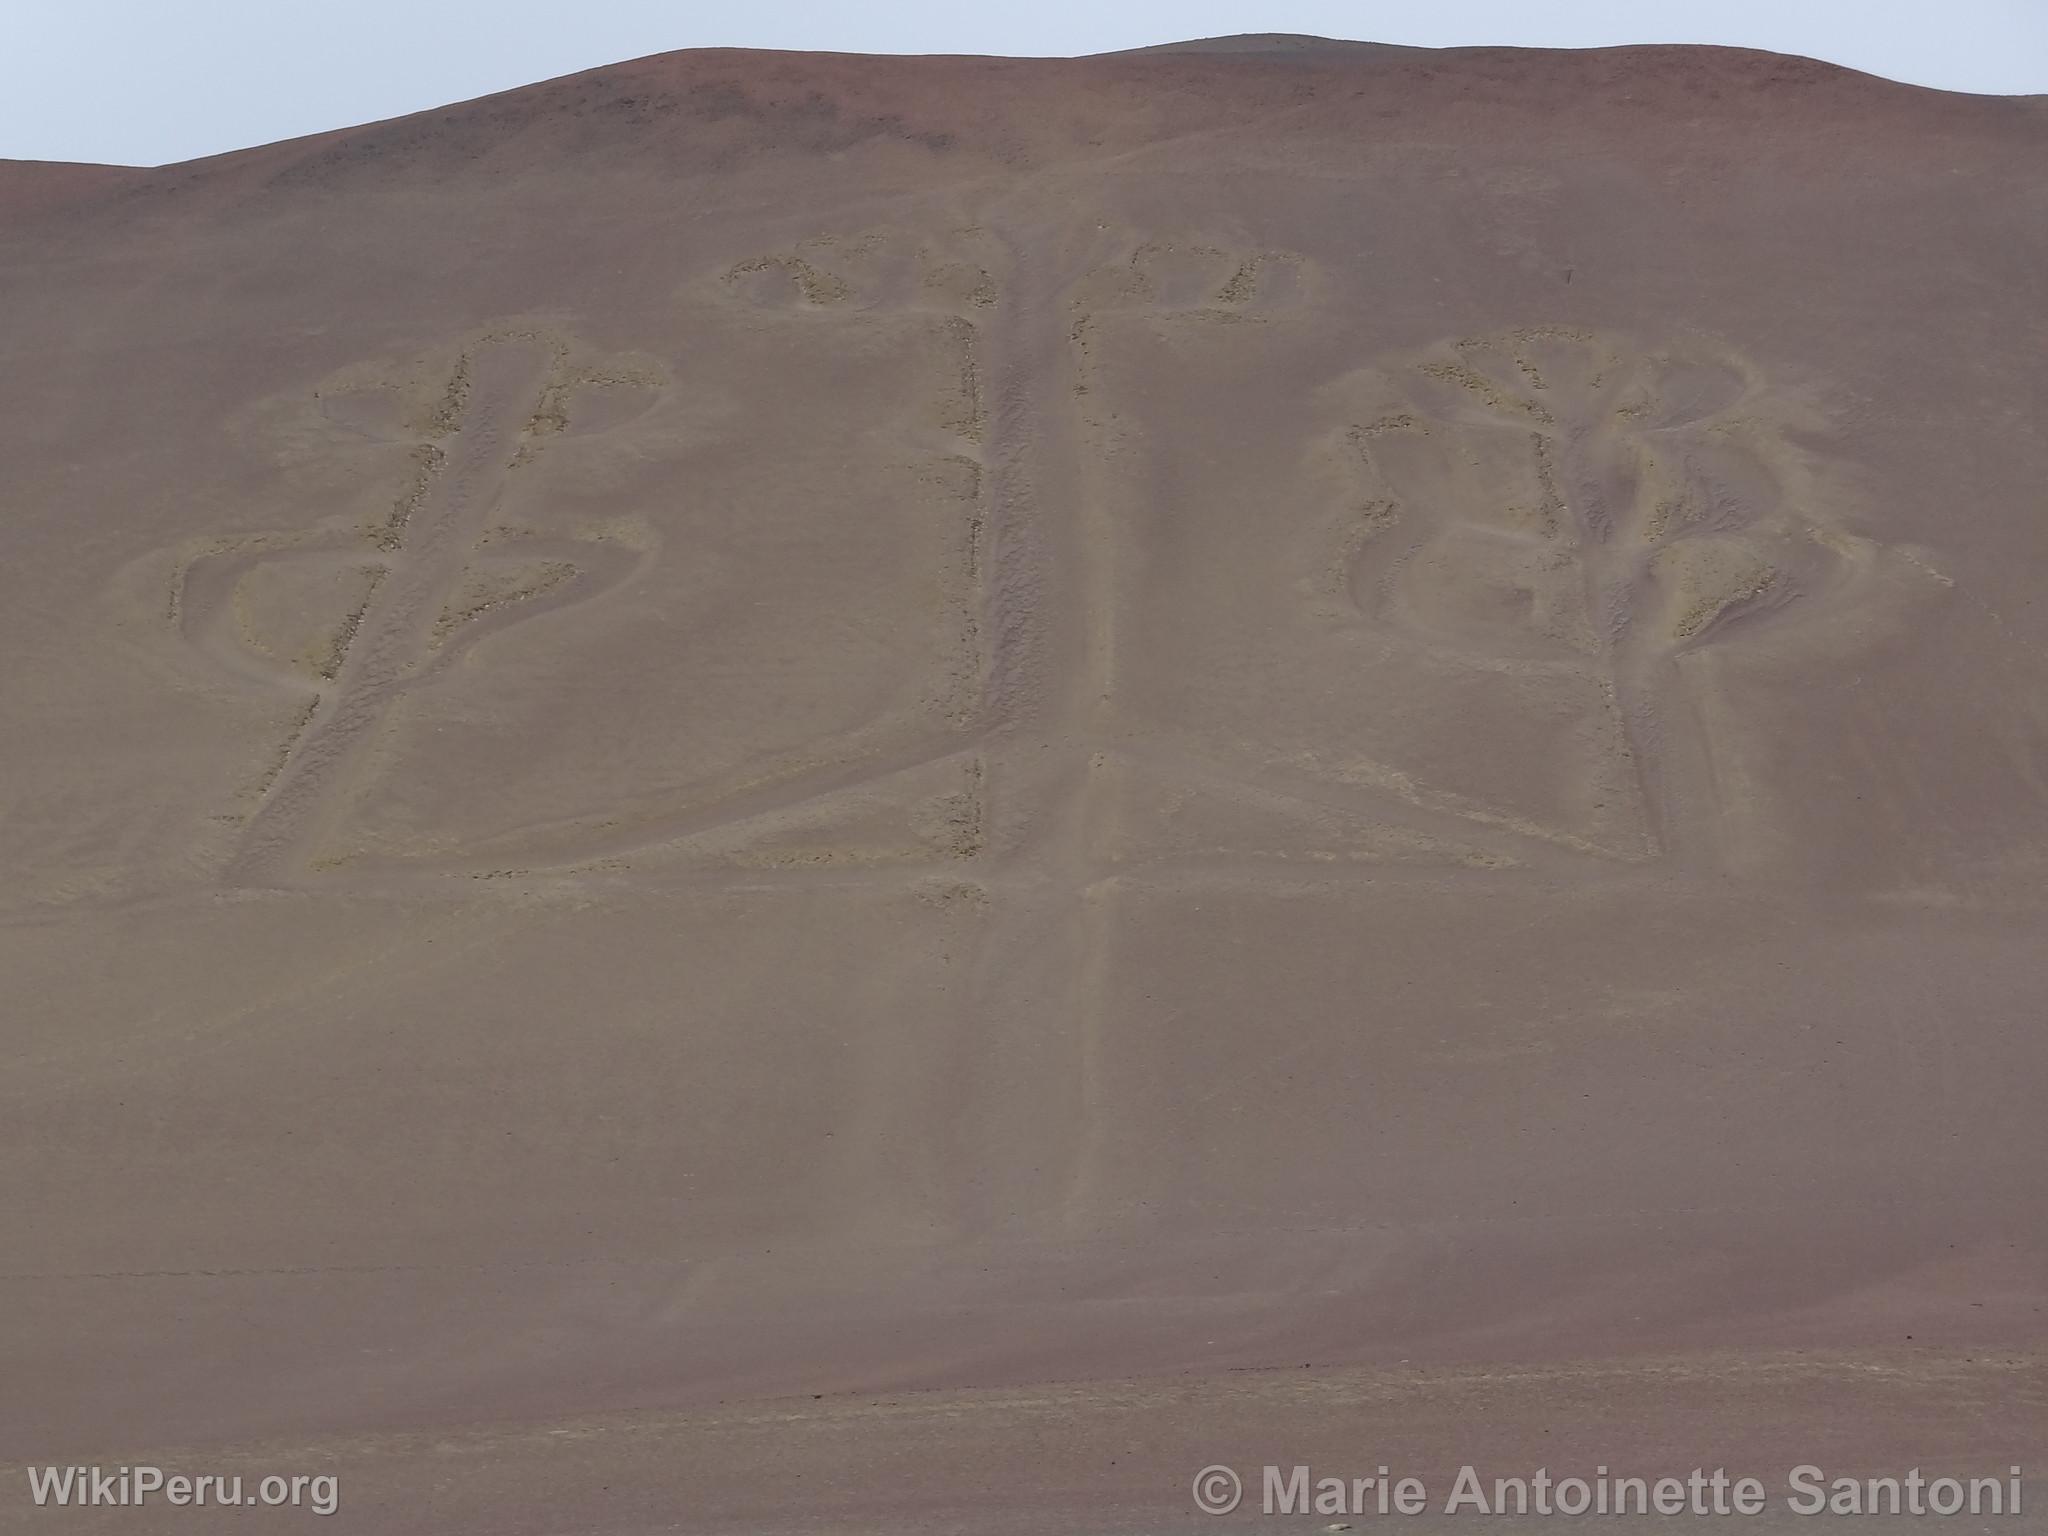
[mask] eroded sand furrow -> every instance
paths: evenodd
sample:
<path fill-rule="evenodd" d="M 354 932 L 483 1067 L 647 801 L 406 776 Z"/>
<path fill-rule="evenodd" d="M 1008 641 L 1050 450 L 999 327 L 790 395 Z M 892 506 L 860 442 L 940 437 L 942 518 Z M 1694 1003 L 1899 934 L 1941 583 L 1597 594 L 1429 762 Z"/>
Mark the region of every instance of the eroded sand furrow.
<path fill-rule="evenodd" d="M 497 341 L 465 356 L 450 391 L 446 425 L 454 432 L 440 478 L 428 486 L 387 555 L 389 568 L 357 622 L 354 640 L 326 694 L 253 815 L 226 878 L 235 883 L 272 883 L 304 872 L 340 813 L 357 757 L 383 724 L 396 698 L 416 682 L 433 642 L 435 626 L 460 582 L 510 470 L 518 424 L 532 418 L 546 377 L 549 357 L 539 346 Z"/>

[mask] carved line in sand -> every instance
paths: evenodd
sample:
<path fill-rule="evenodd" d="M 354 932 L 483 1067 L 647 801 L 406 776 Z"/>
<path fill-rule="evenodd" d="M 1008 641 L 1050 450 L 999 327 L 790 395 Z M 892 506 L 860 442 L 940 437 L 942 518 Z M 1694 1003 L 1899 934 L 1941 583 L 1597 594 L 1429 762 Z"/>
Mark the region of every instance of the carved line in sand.
<path fill-rule="evenodd" d="M 1710 851 L 1716 827 L 1737 808 L 1716 803 L 1711 742 L 1697 739 L 1687 696 L 1693 654 L 1737 636 L 1752 642 L 1775 626 L 1823 622 L 1874 558 L 1874 548 L 1826 522 L 1822 477 L 1786 437 L 1787 426 L 1814 426 L 1788 401 L 1773 396 L 1742 360 L 1701 344 L 1654 351 L 1570 327 L 1534 327 L 1462 339 L 1376 371 L 1363 382 L 1377 408 L 1344 430 L 1342 452 L 1363 492 L 1327 566 L 1327 586 L 1350 600 L 1358 617 L 1408 645 L 1474 670 L 1583 680 L 1603 702 L 1587 730 L 1605 743 L 1614 782 L 1632 796 L 1633 840 L 1536 825 L 1517 829 L 1593 855 L 1634 859 Z M 1472 820 L 1512 823 L 1499 812 L 1438 797 L 1447 809 Z"/>
<path fill-rule="evenodd" d="M 1104 449 L 1114 448 L 1116 412 L 1091 401 L 1102 391 L 1101 356 L 1104 323 L 1118 317 L 1173 326 L 1257 324 L 1300 304 L 1309 274 L 1305 259 L 1292 252 L 1265 249 L 1237 250 L 1190 239 L 1144 239 L 1119 258 L 1095 268 L 1070 293 L 1067 338 L 1075 359 L 1074 395 L 1083 402 L 1083 418 Z"/>
<path fill-rule="evenodd" d="M 231 539 L 189 554 L 173 578 L 168 614 L 180 634 L 226 678 L 301 697 L 290 731 L 264 769 L 226 874 L 233 882 L 264 883 L 301 874 L 312 864 L 349 788 L 356 761 L 403 694 L 444 671 L 480 640 L 505 626 L 596 597 L 639 569 L 648 550 L 617 538 L 556 538 L 494 522 L 504 482 L 560 433 L 609 430 L 645 412 L 662 383 L 643 366 L 595 364 L 546 332 L 512 331 L 481 336 L 465 347 L 424 402 L 418 378 L 350 376 L 316 395 L 316 413 L 346 438 L 410 445 L 411 474 L 387 513 L 352 529 Z"/>

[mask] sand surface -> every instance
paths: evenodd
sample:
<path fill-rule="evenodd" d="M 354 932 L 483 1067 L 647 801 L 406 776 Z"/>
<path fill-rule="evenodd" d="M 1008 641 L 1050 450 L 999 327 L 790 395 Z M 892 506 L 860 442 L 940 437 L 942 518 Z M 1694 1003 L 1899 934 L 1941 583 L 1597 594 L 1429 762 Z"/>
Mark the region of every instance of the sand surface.
<path fill-rule="evenodd" d="M 0 1529 L 55 1528 L 20 1469 L 53 1461 L 340 1475 L 340 1517 L 239 1513 L 236 1525 L 421 1533 L 1211 1529 L 1188 1495 L 1201 1466 L 1578 1468 L 2004 1472 L 2048 1440 L 2048 99 L 1958 98 L 1769 55 L 1702 49 L 1445 53 L 1258 38 L 1066 62 L 676 53 L 395 121 L 158 170 L 0 165 Z M 163 1508 L 72 1512 L 65 1530 L 199 1530 Z"/>

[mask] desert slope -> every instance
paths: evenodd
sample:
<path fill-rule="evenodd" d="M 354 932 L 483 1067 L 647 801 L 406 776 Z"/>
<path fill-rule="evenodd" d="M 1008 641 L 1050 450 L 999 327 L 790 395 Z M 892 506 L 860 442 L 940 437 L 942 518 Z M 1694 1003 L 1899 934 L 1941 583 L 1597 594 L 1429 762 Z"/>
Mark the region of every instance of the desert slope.
<path fill-rule="evenodd" d="M 0 164 L 0 872 L 3 1497 L 33 1462 L 144 1460 L 342 1474 L 344 1529 L 470 1531 L 1118 1527 L 1188 1521 L 1187 1479 L 1207 1461 L 1540 1462 L 2004 1470 L 2048 1430 L 2043 882 L 2048 851 L 2048 106 L 1902 87 L 1804 60 L 1704 48 L 1429 53 L 1261 39 L 1066 61 L 676 53 L 390 122 L 153 171 Z"/>

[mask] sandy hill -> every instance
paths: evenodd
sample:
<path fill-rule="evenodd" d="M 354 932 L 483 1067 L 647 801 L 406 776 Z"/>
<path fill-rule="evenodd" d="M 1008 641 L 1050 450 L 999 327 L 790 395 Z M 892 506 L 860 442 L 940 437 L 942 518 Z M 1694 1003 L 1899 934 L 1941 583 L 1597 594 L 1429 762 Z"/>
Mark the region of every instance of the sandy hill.
<path fill-rule="evenodd" d="M 0 1233 L 0 1464 L 98 1460 L 343 1476 L 342 1530 L 1164 1529 L 1207 1461 L 1450 1470 L 1461 1464 L 2005 1469 L 2048 1430 L 2048 1028 L 2048 429 L 2048 103 L 1923 92 L 1799 59 L 1703 48 L 1428 53 L 1272 38 L 1064 61 L 685 52 L 388 122 L 159 170 L 0 164 Z M 120 1509 L 71 1528 L 146 1529 Z"/>

